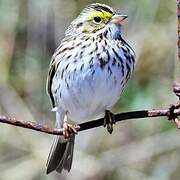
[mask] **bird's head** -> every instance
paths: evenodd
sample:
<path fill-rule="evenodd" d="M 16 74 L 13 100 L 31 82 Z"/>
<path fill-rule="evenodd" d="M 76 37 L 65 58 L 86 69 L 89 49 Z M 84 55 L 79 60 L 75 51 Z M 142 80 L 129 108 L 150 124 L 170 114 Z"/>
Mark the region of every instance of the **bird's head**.
<path fill-rule="evenodd" d="M 119 33 L 120 35 L 120 29 L 122 21 L 127 18 L 127 15 L 119 14 L 121 13 L 116 13 L 112 8 L 108 6 L 103 4 L 96 3 L 94 4 L 88 5 L 80 14 L 71 24 L 67 30 L 66 33 L 66 35 L 74 35 L 83 34 L 81 33 L 88 35 L 96 34 L 105 32 L 106 30 L 111 31 L 115 31 L 111 33 L 115 33 L 113 34 Z"/>

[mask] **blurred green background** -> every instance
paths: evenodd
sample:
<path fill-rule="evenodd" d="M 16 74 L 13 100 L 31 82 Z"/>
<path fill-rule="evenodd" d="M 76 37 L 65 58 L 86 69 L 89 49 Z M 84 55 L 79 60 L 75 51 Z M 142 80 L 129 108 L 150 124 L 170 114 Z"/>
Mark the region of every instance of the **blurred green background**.
<path fill-rule="evenodd" d="M 50 102 L 45 90 L 47 72 L 51 56 L 63 37 L 65 30 L 73 19 L 77 16 L 84 6 L 93 2 L 99 2 L 106 3 L 129 16 L 128 20 L 124 23 L 123 32 L 123 36 L 133 47 L 137 55 L 137 61 L 134 74 L 128 83 L 122 96 L 115 108 L 116 112 L 135 110 L 167 107 L 167 105 L 176 102 L 176 98 L 172 92 L 172 85 L 174 78 L 178 76 L 180 66 L 177 59 L 177 48 L 176 43 L 177 35 L 176 0 L 109 0 L 105 1 L 77 0 L 0 0 L 0 114 L 15 117 L 19 119 L 35 121 L 47 124 L 53 127 L 55 120 L 54 113 L 51 112 Z M 99 128 L 79 133 L 76 139 L 74 158 L 72 169 L 69 174 L 65 172 L 61 175 L 54 173 L 46 176 L 46 161 L 53 138 L 53 136 L 7 125 L 0 124 L 0 180 L 55 180 L 59 179 L 64 180 L 106 180 L 110 179 L 115 180 L 119 179 L 134 180 L 144 179 L 151 180 L 175 180 L 180 179 L 180 135 L 174 124 L 167 121 L 166 118 L 145 119 L 132 121 L 126 121 L 116 124 L 113 135 L 109 135 L 104 128 Z"/>

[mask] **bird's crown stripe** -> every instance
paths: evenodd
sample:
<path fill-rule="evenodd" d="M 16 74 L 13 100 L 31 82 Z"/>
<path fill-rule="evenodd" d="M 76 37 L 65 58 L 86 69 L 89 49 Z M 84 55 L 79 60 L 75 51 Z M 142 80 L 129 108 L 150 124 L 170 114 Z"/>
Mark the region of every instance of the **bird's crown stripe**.
<path fill-rule="evenodd" d="M 109 12 L 102 10 L 101 11 L 97 10 L 92 10 L 94 11 L 91 11 L 89 15 L 88 20 L 92 20 L 94 17 L 98 16 L 102 18 L 102 19 L 111 18 L 113 14 Z"/>

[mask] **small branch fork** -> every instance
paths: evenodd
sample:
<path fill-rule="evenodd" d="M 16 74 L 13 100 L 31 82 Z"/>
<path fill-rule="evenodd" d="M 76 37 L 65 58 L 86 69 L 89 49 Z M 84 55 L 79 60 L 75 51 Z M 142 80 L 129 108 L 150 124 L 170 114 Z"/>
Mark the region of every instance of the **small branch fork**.
<path fill-rule="evenodd" d="M 178 35 L 177 43 L 178 51 L 178 60 L 180 60 L 180 0 L 177 0 L 177 17 L 178 23 L 177 21 Z M 175 107 L 180 109 L 180 75 L 176 81 L 175 83 L 174 81 L 173 87 L 173 91 L 176 95 L 177 97 L 178 95 L 178 101 L 179 99 L 177 106 Z M 173 118 L 173 114 L 171 115 L 170 115 L 172 111 L 173 111 L 175 106 L 172 105 L 170 108 L 170 114 L 169 119 L 173 119 L 177 127 L 180 129 L 180 121 L 178 117 L 179 116 L 174 116 Z"/>

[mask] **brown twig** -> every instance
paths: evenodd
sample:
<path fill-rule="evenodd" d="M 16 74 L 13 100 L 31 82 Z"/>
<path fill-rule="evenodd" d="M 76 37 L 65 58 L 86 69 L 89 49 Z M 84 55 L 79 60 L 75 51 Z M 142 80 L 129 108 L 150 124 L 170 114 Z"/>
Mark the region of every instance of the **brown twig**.
<path fill-rule="evenodd" d="M 149 110 L 136 111 L 120 113 L 115 115 L 115 120 L 116 122 L 121 121 L 132 119 L 137 119 L 151 117 L 157 117 L 164 116 L 169 117 L 169 113 L 173 113 L 173 116 L 176 117 L 180 115 L 180 108 L 176 109 L 175 108 L 173 112 L 169 112 L 171 111 L 170 107 L 169 109 Z M 26 121 L 22 120 L 17 120 L 17 119 L 4 116 L 0 116 L 0 122 L 12 125 L 30 129 L 37 131 L 55 135 L 62 135 L 63 133 L 63 129 L 51 128 L 46 125 L 39 124 L 35 122 Z M 104 120 L 102 117 L 101 119 L 89 121 L 78 125 L 77 131 L 83 131 L 89 129 L 95 128 L 96 127 L 103 126 L 104 122 Z"/>

